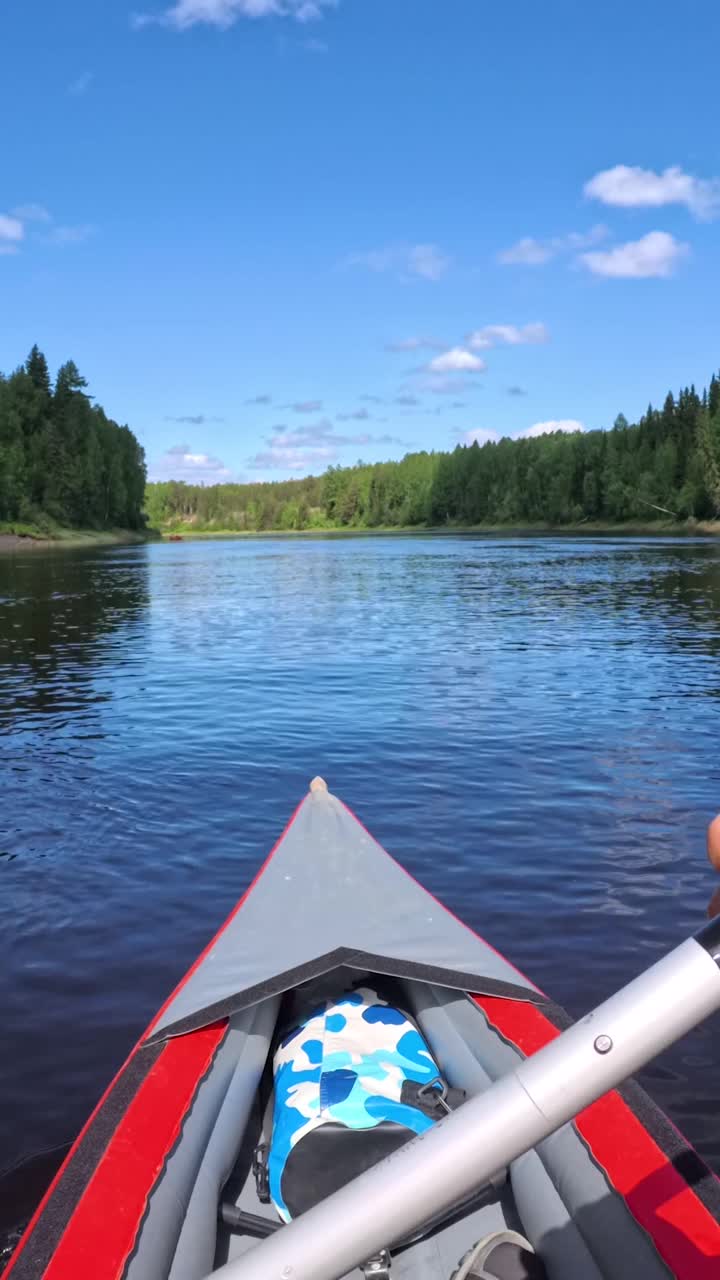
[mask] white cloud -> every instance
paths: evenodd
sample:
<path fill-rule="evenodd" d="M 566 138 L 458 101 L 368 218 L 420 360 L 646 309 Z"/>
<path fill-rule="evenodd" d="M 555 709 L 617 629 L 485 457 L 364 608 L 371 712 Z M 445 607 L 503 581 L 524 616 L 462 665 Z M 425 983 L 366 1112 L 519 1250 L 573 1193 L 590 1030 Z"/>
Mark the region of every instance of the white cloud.
<path fill-rule="evenodd" d="M 720 214 L 720 179 L 701 179 L 686 173 L 678 166 L 670 166 L 660 173 L 635 166 L 618 165 L 595 175 L 584 185 L 585 197 L 596 199 L 609 206 L 629 208 L 656 208 L 676 204 L 683 205 L 699 219 L 709 219 Z"/>
<path fill-rule="evenodd" d="M 179 444 L 170 448 L 150 470 L 152 480 L 176 480 L 196 484 L 215 484 L 232 479 L 232 473 L 220 459 L 204 453 L 193 453 L 189 444 Z"/>
<path fill-rule="evenodd" d="M 21 220 L 15 216 L 0 214 L 0 242 L 16 246 L 24 237 L 24 228 Z"/>
<path fill-rule="evenodd" d="M 326 9 L 335 7 L 336 0 L 177 0 L 170 7 L 157 14 L 141 14 L 133 16 L 132 25 L 137 29 L 153 24 L 160 24 L 179 31 L 185 31 L 197 25 L 204 24 L 226 30 L 242 19 L 258 19 L 270 17 L 288 17 L 302 23 L 320 19 Z"/>
<path fill-rule="evenodd" d="M 497 443 L 500 437 L 496 431 L 489 429 L 479 428 L 476 428 L 459 433 L 459 437 L 460 443 L 468 445 L 475 443 L 482 445 L 488 443 Z"/>
<path fill-rule="evenodd" d="M 427 367 L 429 372 L 438 374 L 453 373 L 476 373 L 483 372 L 486 368 L 486 364 L 482 359 L 466 349 L 459 347 L 455 347 L 434 358 Z"/>
<path fill-rule="evenodd" d="M 452 260 L 439 246 L 431 243 L 422 244 L 393 246 L 355 253 L 347 257 L 345 265 L 353 267 L 362 267 L 377 274 L 392 272 L 402 279 L 418 278 L 433 282 L 439 281 L 449 270 Z"/>
<path fill-rule="evenodd" d="M 547 434 L 557 432 L 569 433 L 582 432 L 586 430 L 585 425 L 579 420 L 566 419 L 564 420 L 551 420 L 537 423 L 520 433 L 520 438 L 535 438 Z"/>
<path fill-rule="evenodd" d="M 548 342 L 550 337 L 547 327 L 541 323 L 531 323 L 524 326 L 504 325 L 488 325 L 470 334 L 467 339 L 467 346 L 475 351 L 488 349 L 502 345 L 543 344 Z"/>
<path fill-rule="evenodd" d="M 72 96 L 83 96 L 89 89 L 95 77 L 93 72 L 89 71 L 85 71 L 68 85 L 68 93 Z"/>
<path fill-rule="evenodd" d="M 623 244 L 604 251 L 588 252 L 580 255 L 579 261 L 596 275 L 614 278 L 668 278 L 678 264 L 689 252 L 689 246 L 675 239 L 671 234 L 661 231 L 653 231 L 636 241 Z"/>
<path fill-rule="evenodd" d="M 526 237 L 520 240 L 514 245 L 498 254 L 498 261 L 504 265 L 543 265 L 557 256 L 590 248 L 606 239 L 609 233 L 607 227 L 602 224 L 598 224 L 585 233 L 571 232 L 545 240 Z"/>

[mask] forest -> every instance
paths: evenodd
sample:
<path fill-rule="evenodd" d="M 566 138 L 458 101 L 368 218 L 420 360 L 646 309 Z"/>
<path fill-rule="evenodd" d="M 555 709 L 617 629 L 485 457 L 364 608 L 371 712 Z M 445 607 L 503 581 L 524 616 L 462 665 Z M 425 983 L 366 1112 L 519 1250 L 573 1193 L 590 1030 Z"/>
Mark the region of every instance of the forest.
<path fill-rule="evenodd" d="M 662 410 L 651 407 L 634 426 L 619 414 L 612 429 L 569 434 L 558 432 L 535 437 L 459 446 L 450 452 L 410 453 L 402 461 L 329 468 L 323 476 L 278 482 L 198 486 L 172 481 L 148 485 L 145 510 L 151 526 L 244 531 L 480 525 L 551 526 L 590 522 L 607 525 L 626 522 L 714 520 L 720 518 L 720 381 L 715 375 L 702 396 L 692 386 L 666 398 Z"/>
<path fill-rule="evenodd" d="M 34 346 L 25 364 L 7 377 L 0 374 L 0 521 L 50 531 L 54 525 L 93 529 L 119 528 L 136 530 L 145 527 L 143 509 L 146 479 L 145 454 L 129 427 L 112 422 L 86 392 L 87 383 L 72 360 L 62 365 L 52 383 L 46 357 Z"/>

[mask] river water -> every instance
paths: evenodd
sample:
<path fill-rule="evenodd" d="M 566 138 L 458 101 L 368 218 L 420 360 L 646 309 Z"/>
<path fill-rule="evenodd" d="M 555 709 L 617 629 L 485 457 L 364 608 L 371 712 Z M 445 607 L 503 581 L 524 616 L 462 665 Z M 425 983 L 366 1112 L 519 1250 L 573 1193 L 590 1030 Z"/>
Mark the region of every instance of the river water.
<path fill-rule="evenodd" d="M 720 544 L 701 540 L 431 537 L 231 540 L 5 556 L 0 569 L 0 1171 L 69 1141 L 160 1003 L 234 904 L 316 772 L 322 774 L 386 847 L 452 908 L 575 1015 L 581 1014 L 700 925 L 714 884 L 704 856 L 704 826 L 720 806 Z M 642 1081 L 716 1169 L 720 1170 L 720 1017 L 655 1062 Z M 34 1160 L 35 1182 L 48 1176 Z"/>

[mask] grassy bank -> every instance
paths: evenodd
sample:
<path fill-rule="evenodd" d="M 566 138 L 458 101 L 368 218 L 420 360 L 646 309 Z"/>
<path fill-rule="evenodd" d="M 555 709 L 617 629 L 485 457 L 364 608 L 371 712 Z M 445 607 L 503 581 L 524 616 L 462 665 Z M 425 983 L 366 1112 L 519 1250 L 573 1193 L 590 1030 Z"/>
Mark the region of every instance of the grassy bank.
<path fill-rule="evenodd" d="M 0 552 L 61 548 L 138 544 L 159 536 L 153 531 L 140 532 L 136 530 L 118 529 L 99 530 L 95 529 L 76 529 L 49 523 L 41 525 L 16 522 L 0 522 Z"/>
<path fill-rule="evenodd" d="M 516 536 L 561 535 L 594 536 L 720 536 L 720 521 L 674 521 L 605 523 L 584 521 L 554 526 L 548 524 L 526 525 L 499 524 L 385 527 L 368 528 L 348 526 L 293 530 L 271 529 L 259 531 L 246 531 L 215 529 L 198 529 L 191 525 L 177 524 L 159 531 L 164 540 L 179 536 L 185 540 L 252 539 L 271 537 L 293 538 L 362 537 L 419 535 L 448 536 L 467 534 Z"/>

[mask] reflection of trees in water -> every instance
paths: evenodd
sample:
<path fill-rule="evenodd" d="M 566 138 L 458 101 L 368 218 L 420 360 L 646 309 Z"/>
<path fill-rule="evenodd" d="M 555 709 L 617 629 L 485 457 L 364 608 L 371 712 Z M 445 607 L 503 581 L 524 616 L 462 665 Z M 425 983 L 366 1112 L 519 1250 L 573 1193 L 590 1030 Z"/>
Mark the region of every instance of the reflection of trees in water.
<path fill-rule="evenodd" d="M 0 558 L 0 731 L 37 728 L 36 718 L 57 717 L 55 727 L 62 727 L 66 718 L 109 700 L 112 692 L 102 678 L 133 657 L 133 628 L 144 615 L 148 602 L 146 549 L 142 547 L 115 553 L 83 553 L 56 551 L 48 554 L 30 553 L 24 556 Z"/>
<path fill-rule="evenodd" d="M 646 591 L 651 599 L 662 606 L 659 616 L 672 622 L 673 617 L 693 625 L 693 630 L 675 628 L 674 633 L 678 646 L 694 648 L 716 655 L 720 650 L 720 548 L 713 546 L 695 546 L 692 555 L 679 555 L 672 558 L 664 572 L 653 574 L 648 580 Z"/>
<path fill-rule="evenodd" d="M 574 610 L 588 629 L 592 624 L 591 612 L 613 624 L 616 632 L 607 636 L 608 644 L 618 643 L 617 626 L 626 620 L 629 628 L 622 642 L 632 646 L 639 641 L 638 627 L 651 639 L 652 628 L 662 628 L 662 644 L 715 657 L 720 650 L 720 547 L 714 544 L 652 545 L 646 542 L 633 547 L 595 545 L 578 552 L 576 546 L 565 555 L 557 555 L 539 556 L 523 565 L 520 576 L 515 565 L 506 576 L 506 586 L 526 593 L 529 614 L 557 611 L 564 621 Z"/>

